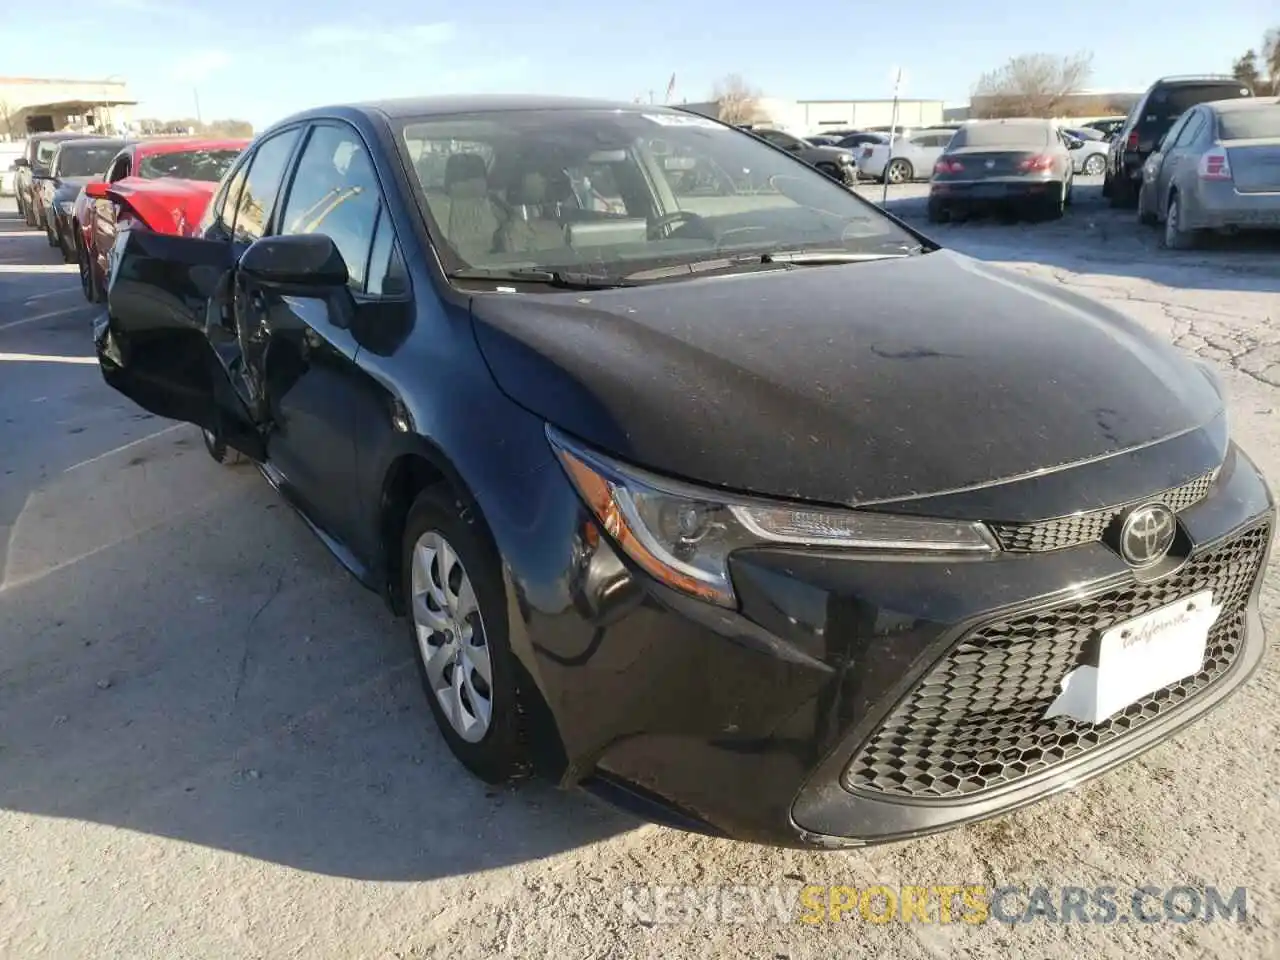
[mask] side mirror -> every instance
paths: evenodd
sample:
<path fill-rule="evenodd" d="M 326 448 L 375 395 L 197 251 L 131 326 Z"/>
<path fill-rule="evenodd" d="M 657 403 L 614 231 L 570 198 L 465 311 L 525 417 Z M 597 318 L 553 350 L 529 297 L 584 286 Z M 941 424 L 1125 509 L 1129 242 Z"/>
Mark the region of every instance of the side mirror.
<path fill-rule="evenodd" d="M 1068 150 L 1077 150 L 1082 148 L 1085 144 L 1084 140 L 1072 137 L 1068 137 Z"/>
<path fill-rule="evenodd" d="M 322 234 L 300 234 L 296 235 L 265 237 L 255 241 L 239 259 L 239 270 L 260 283 L 278 286 L 312 288 L 318 292 L 321 288 L 345 287 L 349 278 L 347 266 L 340 252 L 330 237 Z"/>
<path fill-rule="evenodd" d="M 12 169 L 29 168 L 31 165 L 26 157 L 18 157 L 12 161 Z"/>
<path fill-rule="evenodd" d="M 102 200 L 109 199 L 109 184 L 101 181 L 92 181 L 84 186 L 85 195 L 89 198 L 95 200 Z"/>

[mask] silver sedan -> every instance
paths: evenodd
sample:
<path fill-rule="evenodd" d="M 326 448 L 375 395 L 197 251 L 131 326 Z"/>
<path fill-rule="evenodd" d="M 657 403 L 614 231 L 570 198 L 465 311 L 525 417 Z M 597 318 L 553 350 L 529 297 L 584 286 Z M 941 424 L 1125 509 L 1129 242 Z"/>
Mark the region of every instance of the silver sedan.
<path fill-rule="evenodd" d="M 1246 98 L 1198 104 L 1178 118 L 1144 165 L 1138 210 L 1141 221 L 1150 224 L 1164 224 L 1164 245 L 1177 250 L 1193 247 L 1205 230 L 1280 229 L 1280 100 Z"/>

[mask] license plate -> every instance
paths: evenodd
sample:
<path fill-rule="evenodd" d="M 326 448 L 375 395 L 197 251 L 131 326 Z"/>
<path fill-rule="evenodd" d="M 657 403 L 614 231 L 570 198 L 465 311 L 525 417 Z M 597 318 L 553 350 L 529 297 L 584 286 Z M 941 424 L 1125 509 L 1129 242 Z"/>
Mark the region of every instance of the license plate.
<path fill-rule="evenodd" d="M 1141 698 L 1198 672 L 1202 666 L 1208 642 L 1209 631 L 1221 613 L 1221 606 L 1214 604 L 1212 591 L 1203 591 L 1104 631 L 1100 638 L 1097 664 L 1077 666 L 1063 677 L 1059 694 L 1044 717 L 1066 716 L 1092 725 L 1105 720 Z"/>
<path fill-rule="evenodd" d="M 1004 186 L 990 185 L 980 185 L 973 188 L 972 192 L 972 196 L 979 198 L 1003 198 L 1006 194 L 1006 190 Z"/>

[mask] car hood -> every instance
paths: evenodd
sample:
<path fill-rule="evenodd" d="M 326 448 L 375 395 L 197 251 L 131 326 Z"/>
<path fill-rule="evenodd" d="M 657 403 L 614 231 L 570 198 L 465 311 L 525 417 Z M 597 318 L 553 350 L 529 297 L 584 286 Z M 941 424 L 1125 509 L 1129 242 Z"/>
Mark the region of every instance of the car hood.
<path fill-rule="evenodd" d="M 1193 362 L 1122 315 L 1082 297 L 945 250 L 905 259 L 786 270 L 599 291 L 475 295 L 472 309 L 478 342 L 502 391 L 561 429 L 625 461 L 676 477 L 750 493 L 850 505 L 968 489 L 1147 445 L 1209 423 L 1223 408 L 1217 388 Z"/>
<path fill-rule="evenodd" d="M 74 199 L 86 184 L 98 178 L 92 177 L 63 177 L 58 180 L 55 189 L 55 197 L 60 200 Z"/>

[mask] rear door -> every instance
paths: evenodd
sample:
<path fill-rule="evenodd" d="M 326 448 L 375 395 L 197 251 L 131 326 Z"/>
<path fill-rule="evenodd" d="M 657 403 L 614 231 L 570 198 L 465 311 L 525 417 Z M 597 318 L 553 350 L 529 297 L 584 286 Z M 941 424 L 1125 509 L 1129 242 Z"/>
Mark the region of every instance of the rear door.
<path fill-rule="evenodd" d="M 1184 173 L 1194 169 L 1198 161 L 1199 151 L 1195 146 L 1208 121 L 1204 109 L 1194 108 L 1176 122 L 1167 135 L 1160 151 L 1163 155 L 1159 164 L 1156 196 L 1161 213 L 1172 184 Z"/>
<path fill-rule="evenodd" d="M 262 462 L 267 455 L 263 436 L 267 423 L 257 382 L 250 376 L 245 352 L 260 348 L 238 314 L 234 278 L 239 256 L 265 229 L 301 130 L 295 126 L 267 137 L 242 162 L 235 207 L 223 215 L 233 218 L 229 236 L 213 231 L 200 238 L 170 236 L 143 229 L 120 230 L 108 258 L 108 311 L 95 325 L 95 342 L 102 372 L 108 383 L 149 411 L 220 433 L 229 445 Z"/>

